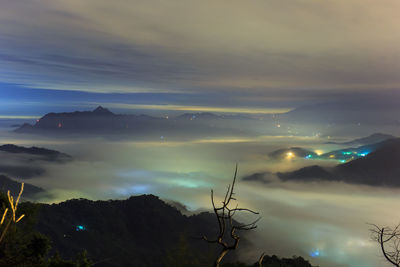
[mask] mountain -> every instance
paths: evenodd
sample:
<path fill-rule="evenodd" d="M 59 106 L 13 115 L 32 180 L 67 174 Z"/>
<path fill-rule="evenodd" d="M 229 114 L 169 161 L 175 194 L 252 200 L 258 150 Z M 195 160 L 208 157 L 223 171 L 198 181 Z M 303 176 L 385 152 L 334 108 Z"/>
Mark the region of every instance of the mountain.
<path fill-rule="evenodd" d="M 211 266 L 220 249 L 217 245 L 205 242 L 201 237 L 205 235 L 213 238 L 218 230 L 218 226 L 214 214 L 205 212 L 189 216 L 182 215 L 178 210 L 153 195 L 142 195 L 123 200 L 93 201 L 85 199 L 75 199 L 56 204 L 35 204 L 39 210 L 36 220 L 35 229 L 50 238 L 52 242 L 52 253 L 58 251 L 63 258 L 71 258 L 84 249 L 88 251 L 88 256 L 98 266 L 111 267 L 115 266 L 138 267 L 152 266 L 157 267 L 176 267 L 180 266 L 195 267 Z M 282 259 L 266 256 L 263 262 L 267 266 L 304 267 L 312 267 L 307 261 L 300 257 L 289 259 Z M 239 248 L 228 253 L 221 266 L 244 267 L 257 266 L 238 263 L 228 263 L 237 261 L 237 257 L 240 253 L 240 249 L 250 245 L 246 238 L 246 232 L 240 232 L 241 239 Z"/>
<path fill-rule="evenodd" d="M 57 151 L 44 148 L 34 147 L 28 147 L 30 148 L 15 145 L 11 144 L 7 144 L 0 146 L 0 151 L 16 154 L 24 154 L 37 156 L 32 158 L 32 160 L 39 159 L 47 161 L 66 161 L 72 159 L 72 157 L 64 153 Z"/>
<path fill-rule="evenodd" d="M 364 157 L 370 153 L 385 145 L 387 143 L 384 141 L 380 142 L 367 145 L 362 145 L 364 146 L 346 148 L 338 150 L 331 151 L 318 156 L 318 158 L 325 159 L 331 159 L 340 160 L 344 162 Z"/>
<path fill-rule="evenodd" d="M 25 124 L 19 128 L 16 129 L 15 132 L 22 133 L 64 133 L 120 133 L 129 132 L 133 130 L 140 131 L 151 128 L 155 122 L 160 122 L 165 121 L 165 119 L 142 115 L 127 115 L 115 114 L 103 107 L 100 106 L 92 111 L 81 111 L 58 113 L 49 113 L 41 118 L 33 125 Z"/>
<path fill-rule="evenodd" d="M 336 144 L 350 146 L 368 145 L 385 141 L 387 140 L 396 138 L 395 136 L 387 134 L 379 133 L 375 133 L 365 137 L 361 138 L 352 140 L 353 141 L 339 143 L 335 142 L 329 142 L 326 144 Z"/>
<path fill-rule="evenodd" d="M 396 138 L 389 135 L 375 134 L 365 138 L 357 139 L 353 141 L 340 144 L 355 144 L 366 143 L 368 144 L 356 147 L 350 147 L 332 151 L 319 155 L 311 150 L 306 149 L 299 147 L 295 147 L 280 149 L 273 151 L 268 155 L 273 159 L 297 158 L 296 157 L 308 159 L 325 159 L 338 160 L 344 162 L 364 157 L 370 153 L 383 146 L 386 144 L 385 140 L 390 140 Z M 379 142 L 373 143 L 371 142 L 376 140 Z"/>
<path fill-rule="evenodd" d="M 13 131 L 20 133 L 41 134 L 55 136 L 76 134 L 80 136 L 87 134 L 91 135 L 120 136 L 137 136 L 145 138 L 166 140 L 166 138 L 174 136 L 180 140 L 190 138 L 200 138 L 205 136 L 209 137 L 219 135 L 241 135 L 247 132 L 256 131 L 255 123 L 260 123 L 256 120 L 242 116 L 230 115 L 218 115 L 211 113 L 186 113 L 180 116 L 174 117 L 154 117 L 146 115 L 136 115 L 116 114 L 100 106 L 91 111 L 80 111 L 60 113 L 49 113 L 38 119 L 34 125 L 29 124 L 25 124 Z M 236 121 L 240 119 L 240 126 Z"/>
<path fill-rule="evenodd" d="M 400 137 L 382 142 L 378 148 L 374 151 L 365 156 L 337 166 L 332 168 L 325 168 L 318 166 L 313 166 L 302 168 L 293 172 L 277 173 L 277 176 L 284 181 L 292 180 L 301 181 L 316 181 L 320 180 L 335 181 L 342 181 L 347 183 L 364 184 L 378 186 L 391 186 L 400 187 Z"/>
<path fill-rule="evenodd" d="M 12 196 L 17 196 L 20 191 L 21 185 L 21 183 L 14 180 L 4 175 L 0 175 L 0 191 L 6 194 L 9 189 Z M 39 193 L 43 193 L 44 191 L 43 189 L 35 186 L 28 183 L 25 183 L 22 198 L 25 199 L 34 199 L 37 194 Z"/>
<path fill-rule="evenodd" d="M 50 237 L 53 244 L 54 251 L 59 251 L 63 257 L 70 258 L 83 249 L 87 250 L 90 258 L 99 263 L 95 266 L 132 266 L 139 267 L 144 266 L 210 266 L 219 248 L 213 244 L 209 244 L 200 238 L 204 235 L 214 237 L 217 230 L 217 226 L 214 215 L 209 213 L 203 213 L 191 216 L 184 216 L 175 208 L 167 204 L 155 196 L 151 195 L 134 196 L 126 200 L 92 201 L 84 199 L 76 199 L 52 205 L 41 204 L 36 227 L 38 231 Z M 247 245 L 244 237 L 242 246 Z M 230 253 L 232 257 L 236 253 Z"/>
<path fill-rule="evenodd" d="M 34 177 L 40 176 L 46 173 L 47 164 L 44 163 L 48 162 L 62 164 L 72 160 L 72 157 L 64 153 L 57 151 L 44 148 L 34 147 L 24 147 L 11 144 L 0 145 L 0 174 L 23 179 L 28 179 Z"/>
<path fill-rule="evenodd" d="M 106 116 L 111 116 L 116 115 L 110 111 L 106 108 L 101 107 L 103 106 L 99 106 L 94 110 L 93 109 L 92 114 Z"/>

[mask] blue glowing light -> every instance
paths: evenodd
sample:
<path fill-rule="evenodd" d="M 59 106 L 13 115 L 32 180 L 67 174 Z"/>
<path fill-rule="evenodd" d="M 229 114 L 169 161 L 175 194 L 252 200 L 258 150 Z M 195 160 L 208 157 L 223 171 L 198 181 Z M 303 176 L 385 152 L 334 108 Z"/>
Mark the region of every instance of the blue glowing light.
<path fill-rule="evenodd" d="M 347 161 L 345 160 L 340 160 L 341 163 L 345 163 Z"/>
<path fill-rule="evenodd" d="M 317 257 L 321 256 L 320 255 L 320 252 L 317 248 L 316 250 L 312 250 L 310 253 L 310 256 L 314 258 Z"/>
<path fill-rule="evenodd" d="M 312 158 L 312 155 L 310 154 L 308 155 L 304 158 L 308 159 Z"/>
<path fill-rule="evenodd" d="M 353 153 L 351 152 L 342 152 L 343 155 L 351 155 Z"/>
<path fill-rule="evenodd" d="M 356 155 L 363 157 L 364 157 L 370 153 L 369 151 L 365 151 L 360 153 L 359 153 Z"/>
<path fill-rule="evenodd" d="M 76 231 L 85 231 L 86 229 L 86 227 L 82 225 L 77 225 L 76 227 Z"/>

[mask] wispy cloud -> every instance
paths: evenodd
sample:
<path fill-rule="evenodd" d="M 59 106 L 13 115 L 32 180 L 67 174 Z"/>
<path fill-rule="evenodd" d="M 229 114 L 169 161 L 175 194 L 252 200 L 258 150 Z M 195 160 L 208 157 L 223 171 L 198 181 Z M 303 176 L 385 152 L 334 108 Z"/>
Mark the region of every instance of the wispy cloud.
<path fill-rule="evenodd" d="M 370 88 L 399 88 L 400 56 L 398 28 L 400 21 L 396 11 L 400 8 L 400 2 L 393 0 L 387 0 L 383 2 L 354 0 L 348 1 L 254 1 L 250 2 L 234 1 L 228 3 L 167 1 L 129 1 L 52 1 L 45 0 L 29 1 L 14 1 L 2 0 L 0 15 L 0 77 L 2 81 L 24 83 L 29 86 L 46 88 L 106 92 L 143 92 L 216 91 L 231 92 L 244 89 L 264 95 L 274 88 L 286 89 L 291 88 Z"/>

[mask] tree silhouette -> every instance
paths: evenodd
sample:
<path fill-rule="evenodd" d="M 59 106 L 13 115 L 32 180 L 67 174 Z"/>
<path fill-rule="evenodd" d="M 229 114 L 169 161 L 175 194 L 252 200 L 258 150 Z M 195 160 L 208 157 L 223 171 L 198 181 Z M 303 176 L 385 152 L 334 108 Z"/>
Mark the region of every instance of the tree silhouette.
<path fill-rule="evenodd" d="M 374 224 L 370 225 L 374 227 L 369 231 L 371 231 L 373 240 L 377 241 L 379 244 L 384 257 L 390 263 L 395 266 L 400 267 L 400 224 L 399 224 L 393 228 L 389 227 L 381 227 Z"/>
<path fill-rule="evenodd" d="M 216 259 L 214 263 L 214 267 L 219 267 L 221 262 L 224 257 L 230 250 L 234 250 L 238 248 L 240 237 L 237 233 L 239 231 L 243 231 L 255 229 L 257 227 L 256 223 L 260 220 L 260 217 L 254 221 L 250 223 L 246 224 L 236 222 L 233 218 L 236 212 L 246 212 L 259 215 L 259 213 L 249 209 L 245 208 L 239 208 L 237 203 L 233 208 L 232 205 L 233 201 L 237 201 L 234 191 L 236 180 L 238 167 L 236 163 L 236 166 L 232 184 L 229 184 L 224 198 L 221 206 L 216 206 L 214 198 L 214 193 L 211 189 L 211 200 L 214 212 L 216 216 L 217 221 L 219 230 L 216 238 L 211 240 L 205 236 L 202 238 L 209 243 L 213 243 L 218 244 L 222 248 Z"/>

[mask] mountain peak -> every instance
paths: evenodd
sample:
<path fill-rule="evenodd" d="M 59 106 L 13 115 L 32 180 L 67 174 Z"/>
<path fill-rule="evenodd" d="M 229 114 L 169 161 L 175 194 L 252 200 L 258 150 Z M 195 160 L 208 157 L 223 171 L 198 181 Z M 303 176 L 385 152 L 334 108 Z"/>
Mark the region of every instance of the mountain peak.
<path fill-rule="evenodd" d="M 103 106 L 98 106 L 97 108 L 93 110 L 93 113 L 98 114 L 105 115 L 109 114 L 110 116 L 111 114 L 114 115 L 114 113 L 113 113 L 106 108 L 101 107 Z"/>

